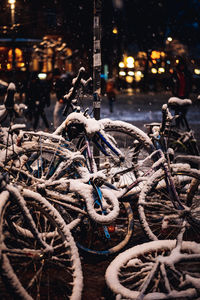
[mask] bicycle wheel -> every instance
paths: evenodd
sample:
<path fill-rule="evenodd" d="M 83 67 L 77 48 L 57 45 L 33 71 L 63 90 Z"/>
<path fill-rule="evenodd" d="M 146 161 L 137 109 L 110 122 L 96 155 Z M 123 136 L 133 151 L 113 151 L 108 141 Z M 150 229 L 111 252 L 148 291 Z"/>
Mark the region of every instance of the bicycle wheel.
<path fill-rule="evenodd" d="M 105 205 L 104 213 L 102 213 L 102 209 L 95 204 L 95 197 L 93 194 L 95 190 L 92 185 L 82 182 L 82 176 L 86 181 L 86 182 L 90 180 L 90 174 L 87 168 L 85 166 L 84 168 L 85 160 L 84 156 L 57 148 L 52 145 L 41 144 L 41 146 L 33 144 L 31 148 L 29 143 L 27 148 L 20 149 L 17 154 L 13 154 L 7 158 L 5 170 L 8 170 L 9 174 L 13 176 L 13 181 L 21 182 L 24 186 L 29 185 L 32 190 L 37 190 L 43 195 L 47 196 L 53 205 L 57 200 L 64 207 L 71 204 L 72 210 L 75 205 L 79 208 L 80 202 L 84 201 L 86 204 L 87 211 L 91 218 L 98 223 L 109 223 L 117 217 L 119 210 L 119 206 L 118 199 L 113 194 L 110 196 L 104 197 L 105 192 L 101 192 Z M 72 192 L 74 195 L 74 199 L 70 203 Z M 71 193 L 69 197 L 69 192 Z"/>
<path fill-rule="evenodd" d="M 167 258 L 176 244 L 176 240 L 166 240 L 162 241 L 155 241 L 142 244 L 129 249 L 120 254 L 111 262 L 106 271 L 106 275 L 105 276 L 107 284 L 114 294 L 120 294 L 125 299 L 141 299 L 145 300 L 156 299 L 171 299 L 178 300 L 197 299 L 199 294 L 199 289 L 190 282 L 190 283 L 183 285 L 184 278 L 187 276 L 192 276 L 195 280 L 200 280 L 200 260 L 188 259 L 182 260 L 178 259 L 173 265 L 167 264 Z M 181 253 L 186 255 L 191 254 L 198 254 L 200 253 L 198 245 L 196 243 L 188 242 L 183 242 Z"/>
<path fill-rule="evenodd" d="M 87 215 L 82 217 L 82 221 L 72 232 L 79 248 L 89 253 L 97 255 L 105 255 L 105 256 L 113 254 L 121 250 L 127 245 L 131 238 L 133 234 L 133 213 L 131 207 L 129 203 L 121 203 L 118 217 L 112 222 L 108 225 L 101 225 L 95 222 Z"/>
<path fill-rule="evenodd" d="M 167 138 L 168 149 L 169 147 L 174 149 L 175 154 L 181 154 L 185 153 L 186 154 L 199 156 L 200 155 L 200 151 L 199 151 L 196 139 L 195 139 L 193 131 L 187 132 L 180 132 L 177 130 L 169 130 L 168 132 L 167 130 L 165 134 Z"/>
<path fill-rule="evenodd" d="M 90 195 L 84 188 L 82 192 L 66 193 L 65 198 L 61 199 L 60 194 L 56 195 L 55 191 L 50 191 L 46 190 L 45 198 L 53 204 L 60 213 L 67 224 L 73 220 L 80 219 L 80 222 L 73 231 L 74 238 L 77 243 L 78 247 L 89 253 L 103 255 L 108 255 L 116 252 L 124 247 L 129 241 L 133 233 L 133 213 L 130 204 L 124 204 L 115 203 L 111 193 L 104 189 L 101 189 L 102 200 L 101 200 L 103 207 L 101 206 L 98 198 L 96 199 L 97 195 L 93 195 L 94 198 L 89 199 Z"/>
<path fill-rule="evenodd" d="M 143 131 L 136 127 L 128 123 L 121 121 L 114 121 L 107 119 L 103 119 L 99 121 L 105 129 L 102 132 L 103 138 L 105 138 L 116 150 L 120 150 L 123 157 L 123 159 L 115 154 L 113 152 L 108 146 L 105 141 L 96 134 L 95 137 L 96 142 L 102 150 L 97 149 L 98 147 L 96 143 L 91 143 L 91 150 L 93 151 L 95 160 L 97 165 L 98 169 L 102 169 L 106 170 L 112 184 L 113 184 L 118 188 L 123 188 L 127 186 L 135 180 L 135 178 L 142 174 L 152 163 L 147 163 L 143 166 L 138 166 L 140 165 L 140 161 L 147 157 L 151 153 L 154 148 L 152 143 L 150 139 Z M 79 150 L 83 145 L 84 141 L 82 139 L 78 144 Z M 107 155 L 104 152 L 106 151 Z"/>
<path fill-rule="evenodd" d="M 164 172 L 160 170 L 155 173 L 148 181 L 146 186 L 141 192 L 138 202 L 138 206 L 139 218 L 144 231 L 150 240 L 163 239 L 172 239 L 176 238 L 182 226 L 183 220 L 187 219 L 187 224 L 184 236 L 184 240 L 193 240 L 200 243 L 200 209 L 199 211 L 200 203 L 200 172 L 195 169 L 189 169 L 183 165 L 176 164 L 178 165 L 172 165 L 171 171 L 172 176 L 178 196 L 184 208 L 182 209 L 174 206 L 171 199 L 174 195 L 170 197 L 170 193 L 166 185 L 165 180 Z"/>
<path fill-rule="evenodd" d="M 77 154 L 77 155 L 65 148 L 59 147 L 52 144 L 47 144 L 41 143 L 41 145 L 33 142 L 23 143 L 23 149 L 22 147 L 18 149 L 13 154 L 13 151 L 6 156 L 4 163 L 4 169 L 12 175 L 15 180 L 19 181 L 23 184 L 27 185 L 31 185 L 35 183 L 35 179 L 50 180 L 48 179 L 55 180 L 59 179 L 62 177 L 73 178 L 77 176 L 77 166 L 81 163 L 83 166 L 84 162 L 84 156 Z M 73 153 L 73 160 L 72 157 L 72 153 Z"/>
<path fill-rule="evenodd" d="M 18 204 L 13 198 L 7 201 L 1 202 L 0 211 L 0 217 L 1 221 L 0 232 L 3 239 L 1 245 L 3 248 L 1 258 L 1 275 L 4 283 L 11 295 L 9 299 L 15 299 L 18 297 L 21 299 L 81 299 L 81 293 L 83 285 L 81 265 L 78 251 L 72 236 L 58 212 L 41 196 L 28 190 L 24 190 L 24 197 L 27 206 L 31 214 L 35 225 L 43 241 L 48 245 L 53 248 L 53 252 L 44 252 L 34 235 L 26 218 Z"/>

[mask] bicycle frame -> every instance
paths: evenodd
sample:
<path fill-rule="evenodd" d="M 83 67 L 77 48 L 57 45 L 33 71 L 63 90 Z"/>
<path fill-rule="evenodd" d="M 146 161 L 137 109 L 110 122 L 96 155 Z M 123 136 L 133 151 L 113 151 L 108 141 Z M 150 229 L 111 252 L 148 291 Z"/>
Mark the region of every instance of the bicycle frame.
<path fill-rule="evenodd" d="M 143 165 L 146 160 L 152 159 L 154 162 L 152 166 L 142 177 L 137 179 L 120 192 L 116 192 L 117 196 L 120 201 L 123 201 L 123 199 L 127 194 L 131 190 L 138 185 L 138 183 L 143 179 L 145 182 L 145 177 L 155 171 L 159 168 L 163 168 L 165 176 L 165 182 L 172 202 L 175 208 L 183 210 L 185 208 L 182 204 L 176 191 L 175 185 L 174 185 L 172 177 L 170 173 L 169 160 L 167 155 L 161 149 L 157 149 L 148 157 L 143 161 Z M 85 139 L 86 145 L 84 149 L 87 153 L 88 159 L 90 165 L 89 168 L 94 171 L 97 168 L 94 165 L 94 158 L 90 146 L 89 138 L 85 135 Z M 117 148 L 114 148 L 109 141 L 107 141 L 105 136 L 104 136 L 99 132 L 97 132 L 97 135 L 103 143 L 105 143 L 112 152 L 118 157 L 120 157 L 121 153 L 120 151 L 117 151 Z M 103 147 L 96 141 L 94 136 L 92 140 L 98 148 L 103 154 L 107 156 L 109 155 Z M 134 170 L 134 166 L 128 169 L 128 171 Z M 118 175 L 120 173 L 115 173 L 114 176 Z M 159 143 L 157 148 L 160 148 Z M 122 171 L 126 172 L 127 170 Z"/>

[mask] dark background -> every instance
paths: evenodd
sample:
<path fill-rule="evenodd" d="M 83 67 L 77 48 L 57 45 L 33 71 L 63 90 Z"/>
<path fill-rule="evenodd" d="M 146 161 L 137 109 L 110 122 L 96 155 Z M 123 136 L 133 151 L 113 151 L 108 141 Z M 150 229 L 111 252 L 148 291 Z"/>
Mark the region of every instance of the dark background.
<path fill-rule="evenodd" d="M 200 26 L 200 1 L 196 0 L 152 0 L 148 1 L 136 0 L 102 0 L 102 44 L 103 58 L 105 53 L 110 54 L 116 44 L 123 49 L 133 49 L 138 48 L 142 50 L 150 49 L 163 46 L 166 38 L 169 35 L 192 48 L 199 46 Z M 73 0 L 69 1 L 63 0 L 42 0 L 38 1 L 32 0 L 16 0 L 15 11 L 15 30 L 17 34 L 24 37 L 41 38 L 45 35 L 50 34 L 55 34 L 62 35 L 64 39 L 72 49 L 78 49 L 83 56 L 85 52 L 89 58 L 92 48 L 92 40 L 93 36 L 92 32 L 93 16 L 93 0 Z M 1 37 L 9 35 L 9 27 L 11 22 L 10 13 L 10 7 L 7 0 L 1 0 L 0 7 L 0 25 L 1 29 L 0 34 Z M 112 30 L 116 25 L 118 29 L 118 33 L 117 37 L 112 35 Z M 116 5 L 121 2 L 122 6 Z M 2 29 L 7 25 L 7 29 Z"/>

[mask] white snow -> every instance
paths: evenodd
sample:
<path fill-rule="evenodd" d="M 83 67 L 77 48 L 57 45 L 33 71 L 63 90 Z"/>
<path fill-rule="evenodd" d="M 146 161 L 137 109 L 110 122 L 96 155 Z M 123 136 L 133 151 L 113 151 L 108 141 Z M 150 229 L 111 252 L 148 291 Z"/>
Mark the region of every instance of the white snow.
<path fill-rule="evenodd" d="M 187 105 L 191 105 L 192 103 L 193 102 L 189 99 L 181 99 L 177 97 L 171 97 L 170 99 L 169 97 L 168 104 L 182 106 Z"/>

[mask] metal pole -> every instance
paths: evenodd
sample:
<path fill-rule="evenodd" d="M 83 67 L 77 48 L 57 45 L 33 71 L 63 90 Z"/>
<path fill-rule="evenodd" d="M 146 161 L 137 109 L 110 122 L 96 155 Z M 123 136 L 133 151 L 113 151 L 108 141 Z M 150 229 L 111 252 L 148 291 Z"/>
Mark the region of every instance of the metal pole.
<path fill-rule="evenodd" d="M 13 0 L 9 0 L 8 2 L 9 2 L 11 10 L 11 20 L 12 28 L 11 26 L 12 30 L 12 65 L 13 79 L 14 81 L 15 74 L 16 64 L 15 47 L 15 36 L 14 32 L 15 28 L 14 29 L 15 23 L 15 2 L 17 1 Z"/>
<path fill-rule="evenodd" d="M 101 7 L 102 5 L 101 0 L 94 0 L 94 7 L 93 38 L 93 99 L 94 117 L 97 121 L 98 120 L 100 119 L 100 115 L 101 97 L 100 99 L 101 91 Z"/>

